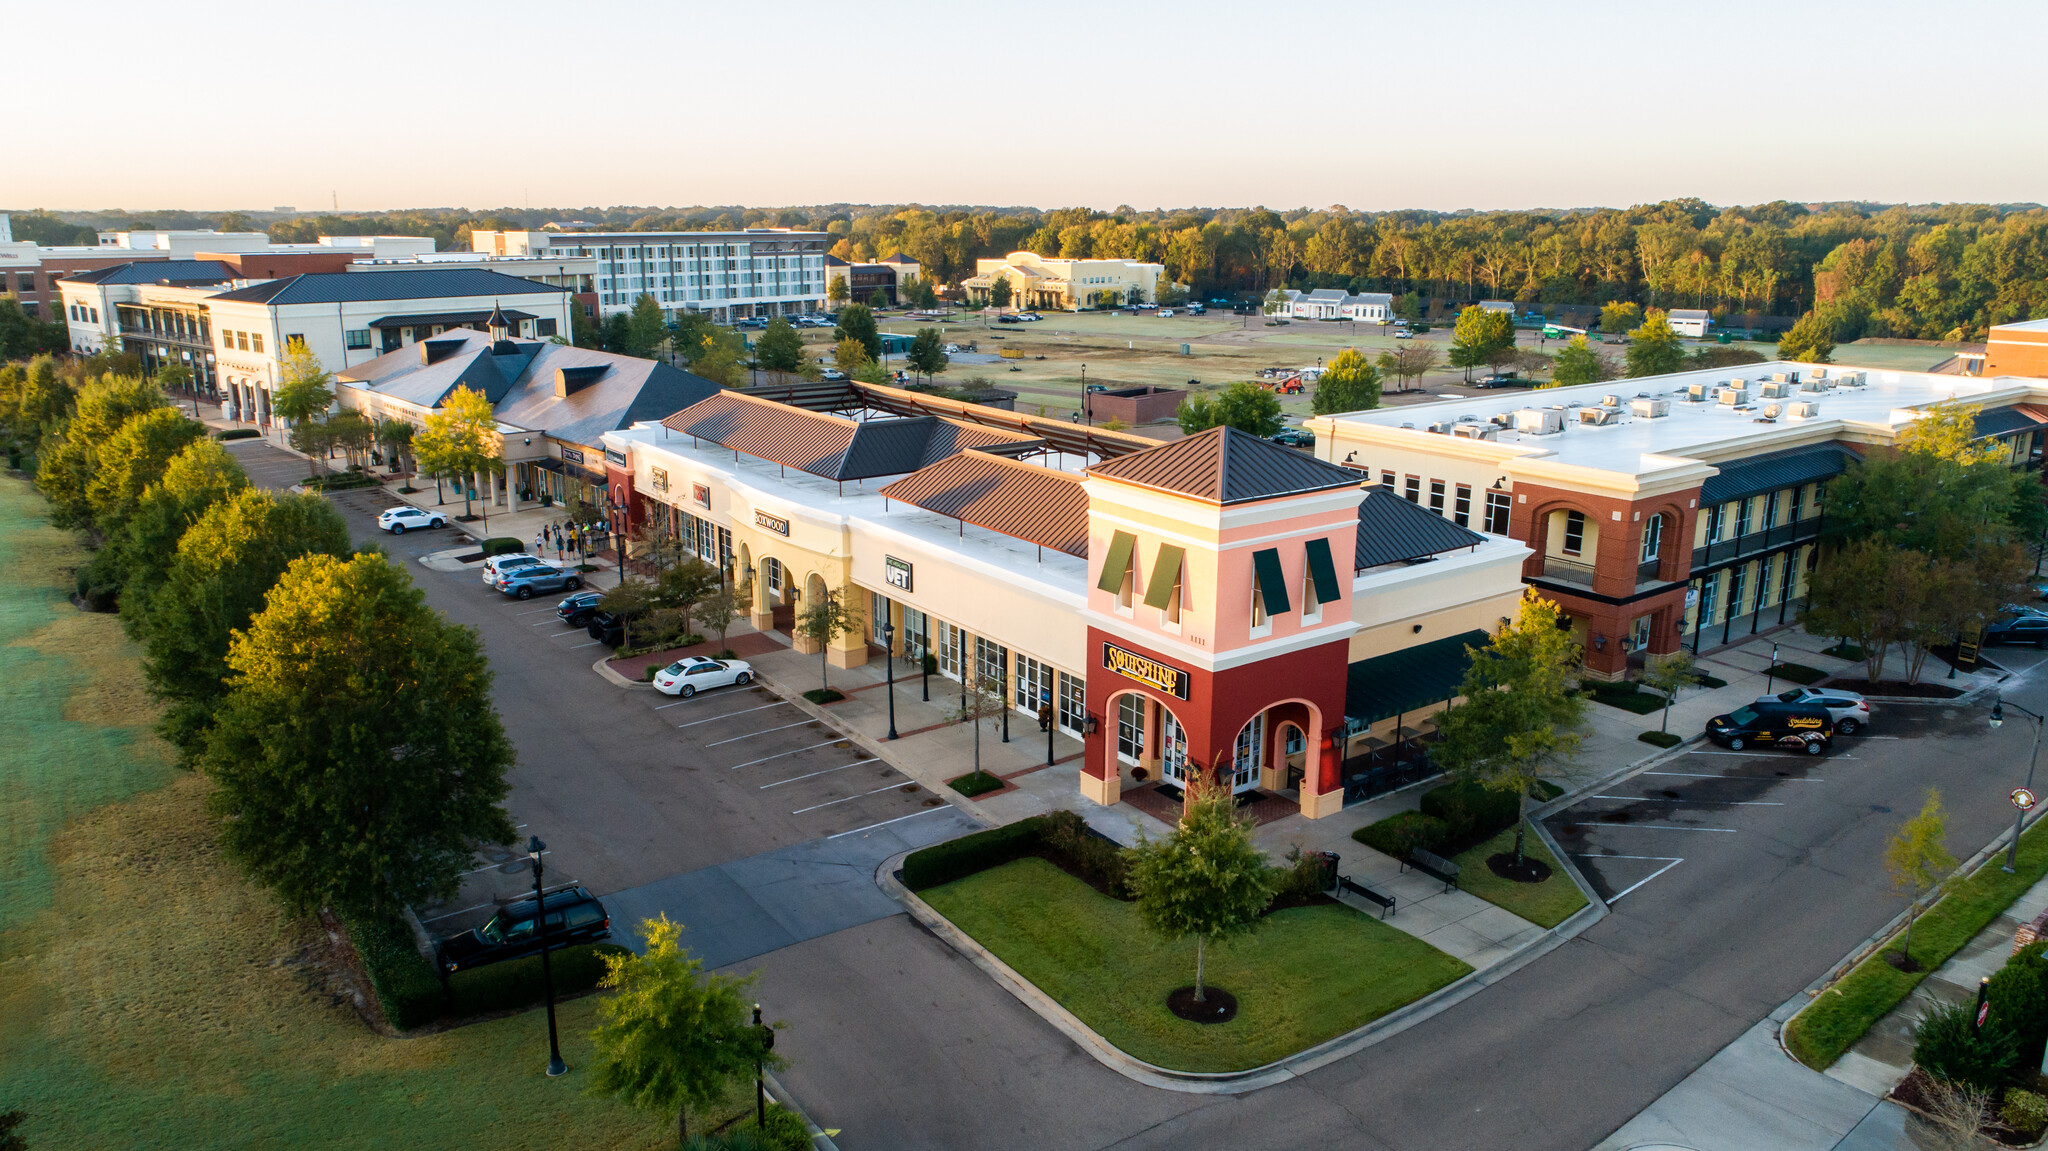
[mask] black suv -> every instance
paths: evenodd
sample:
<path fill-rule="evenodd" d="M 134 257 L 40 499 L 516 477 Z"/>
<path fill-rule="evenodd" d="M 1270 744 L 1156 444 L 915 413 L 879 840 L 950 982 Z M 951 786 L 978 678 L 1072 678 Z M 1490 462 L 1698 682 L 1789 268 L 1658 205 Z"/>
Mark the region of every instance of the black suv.
<path fill-rule="evenodd" d="M 587 634 L 608 646 L 617 647 L 623 642 L 624 632 L 624 619 L 615 613 L 600 610 L 591 615 L 587 620 L 586 627 Z"/>
<path fill-rule="evenodd" d="M 1752 703 L 1711 719 L 1706 726 L 1706 735 L 1714 742 L 1738 751 L 1749 744 L 1772 745 L 1800 750 L 1810 755 L 1818 755 L 1831 745 L 1835 732 L 1834 720 L 1828 708 L 1812 703 Z"/>
<path fill-rule="evenodd" d="M 539 952 L 540 936 L 535 916 L 536 901 L 529 899 L 508 905 L 482 927 L 442 940 L 437 947 L 437 960 L 444 975 Z M 570 946 L 609 938 L 609 916 L 602 903 L 581 886 L 546 893 L 545 900 L 547 938 L 551 951 Z"/>
<path fill-rule="evenodd" d="M 563 599 L 557 605 L 557 617 L 566 625 L 572 627 L 584 627 L 597 612 L 603 593 L 591 589 L 578 592 Z"/>
<path fill-rule="evenodd" d="M 1982 643 L 1986 646 L 1997 644 L 2031 643 L 2040 646 L 2048 646 L 2048 615 L 2028 612 L 1987 624 L 1983 630 Z"/>

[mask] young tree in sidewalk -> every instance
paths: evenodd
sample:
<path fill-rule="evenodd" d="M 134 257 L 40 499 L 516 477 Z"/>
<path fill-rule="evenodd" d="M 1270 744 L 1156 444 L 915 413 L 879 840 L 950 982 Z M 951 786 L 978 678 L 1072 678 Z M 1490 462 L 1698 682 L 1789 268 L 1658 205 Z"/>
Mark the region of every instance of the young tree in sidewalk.
<path fill-rule="evenodd" d="M 1472 650 L 1472 660 L 1458 692 L 1466 700 L 1442 713 L 1436 722 L 1442 739 L 1431 756 L 1450 773 L 1476 781 L 1488 789 L 1518 796 L 1514 865 L 1523 866 L 1529 798 L 1545 774 L 1568 774 L 1584 737 L 1575 731 L 1588 705 L 1577 689 L 1581 649 L 1559 625 L 1560 608 L 1531 590 L 1523 597 L 1514 622 L 1500 626 L 1486 647 Z"/>
<path fill-rule="evenodd" d="M 1887 878 L 1894 892 L 1908 898 L 1907 921 L 1900 952 L 1903 970 L 1917 970 L 1910 952 L 1912 931 L 1923 899 L 1947 885 L 1957 865 L 1956 858 L 1945 849 L 1946 813 L 1937 790 L 1929 789 L 1920 812 L 1904 823 L 1887 845 L 1883 862 Z"/>
<path fill-rule="evenodd" d="M 1906 640 L 1914 618 L 1928 597 L 1928 558 L 1922 553 L 1897 549 L 1878 539 L 1852 541 L 1840 549 L 1809 576 L 1808 603 L 1798 619 L 1809 635 L 1846 637 L 1862 650 L 1869 682 L 1881 681 L 1891 645 Z"/>
<path fill-rule="evenodd" d="M 828 690 L 829 646 L 832 641 L 854 631 L 860 623 L 855 614 L 847 605 L 841 593 L 828 590 L 808 604 L 798 614 L 795 625 L 796 635 L 818 644 L 821 661 L 821 690 Z"/>
<path fill-rule="evenodd" d="M 972 728 L 974 770 L 971 776 L 977 779 L 983 775 L 980 758 L 982 722 L 1001 720 L 1007 707 L 1002 690 L 1003 685 L 977 673 L 962 676 L 962 693 L 958 706 L 949 711 L 948 720 L 954 723 L 968 723 Z"/>
<path fill-rule="evenodd" d="M 410 448 L 417 431 L 416 427 L 410 421 L 396 417 L 387 417 L 376 421 L 374 432 L 376 442 L 386 448 L 388 468 L 394 473 L 400 471 L 406 453 Z"/>
<path fill-rule="evenodd" d="M 1190 774 L 1185 809 L 1174 831 L 1163 841 L 1142 838 L 1129 852 L 1128 884 L 1135 895 L 1138 912 L 1150 930 L 1174 942 L 1192 935 L 1196 938 L 1195 1002 L 1206 1002 L 1206 944 L 1254 932 L 1274 892 L 1273 872 L 1252 841 L 1249 824 L 1239 815 L 1233 794 L 1199 770 Z"/>
<path fill-rule="evenodd" d="M 272 415 L 290 421 L 293 447 L 309 456 L 309 477 L 318 475 L 314 437 L 318 417 L 327 413 L 334 401 L 331 377 L 315 354 L 301 341 L 293 341 L 287 346 L 282 369 L 282 379 L 271 395 Z"/>
<path fill-rule="evenodd" d="M 689 634 L 693 612 L 721 583 L 721 575 L 717 569 L 696 558 L 688 558 L 662 571 L 656 581 L 656 593 L 659 609 L 676 621 L 682 634 Z"/>
<path fill-rule="evenodd" d="M 1340 352 L 1325 368 L 1318 378 L 1312 401 L 1312 414 L 1324 415 L 1365 410 L 1378 407 L 1381 391 L 1381 377 L 1379 369 L 1357 348 L 1347 348 Z"/>
<path fill-rule="evenodd" d="M 268 596 L 266 606 L 234 640 L 226 661 L 233 674 L 199 765 L 218 785 L 208 803 L 223 820 L 220 833 L 225 853 L 297 910 L 330 907 L 348 916 L 385 916 L 412 902 L 453 897 L 479 843 L 509 843 L 515 830 L 502 806 L 514 753 L 491 701 L 492 672 L 475 631 L 444 621 L 404 571 L 376 552 L 346 558 L 314 554 L 294 561 Z"/>
<path fill-rule="evenodd" d="M 414 438 L 414 449 L 421 466 L 436 476 L 451 478 L 462 487 L 465 504 L 465 519 L 473 515 L 471 500 L 474 478 L 490 478 L 504 471 L 501 439 L 492 405 L 482 393 L 464 385 L 446 397 L 440 408 L 425 417 L 423 429 Z M 485 503 L 490 502 L 490 493 L 486 492 Z"/>
<path fill-rule="evenodd" d="M 605 593 L 599 602 L 599 609 L 617 617 L 621 623 L 621 649 L 630 649 L 635 646 L 633 640 L 636 625 L 658 610 L 659 590 L 653 582 L 642 578 L 626 578 Z"/>
<path fill-rule="evenodd" d="M 1661 712 L 1660 732 L 1668 733 L 1669 711 L 1680 689 L 1700 683 L 1702 676 L 1691 654 L 1681 648 L 1670 653 L 1648 657 L 1637 682 L 1652 689 L 1664 696 L 1665 702 Z"/>
<path fill-rule="evenodd" d="M 590 1034 L 595 1050 L 590 1093 L 615 1097 L 642 1109 L 677 1114 L 679 1140 L 688 1141 L 688 1111 L 706 1112 L 723 1102 L 760 1067 L 779 1068 L 785 1063 L 770 1050 L 764 1032 L 752 1024 L 749 993 L 755 976 L 735 977 L 705 973 L 702 962 L 680 945 L 681 926 L 663 916 L 642 922 L 643 954 L 605 955 L 608 971 L 599 988 L 611 993 L 598 1002 L 599 1026 Z"/>
<path fill-rule="evenodd" d="M 707 629 L 715 630 L 718 634 L 721 652 L 729 651 L 729 628 L 736 619 L 747 614 L 751 598 L 750 589 L 744 586 L 736 587 L 722 582 L 696 605 L 696 616 Z"/>

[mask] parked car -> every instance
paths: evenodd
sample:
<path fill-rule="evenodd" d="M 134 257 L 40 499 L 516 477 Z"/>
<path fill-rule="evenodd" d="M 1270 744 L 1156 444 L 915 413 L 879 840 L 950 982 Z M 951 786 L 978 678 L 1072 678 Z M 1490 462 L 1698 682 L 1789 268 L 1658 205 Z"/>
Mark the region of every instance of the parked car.
<path fill-rule="evenodd" d="M 1851 735 L 1868 726 L 1871 721 L 1871 712 L 1867 700 L 1858 693 L 1831 688 L 1796 687 L 1780 693 L 1759 697 L 1756 703 L 1811 704 L 1826 708 L 1833 719 L 1837 734 Z"/>
<path fill-rule="evenodd" d="M 493 585 L 502 594 L 524 600 L 529 599 L 537 592 L 564 590 L 573 591 L 580 589 L 583 582 L 579 573 L 548 563 L 528 564 L 503 570 Z"/>
<path fill-rule="evenodd" d="M 1293 447 L 1313 447 L 1315 442 L 1315 435 L 1305 429 L 1292 428 L 1285 429 L 1270 438 L 1275 443 Z"/>
<path fill-rule="evenodd" d="M 1481 378 L 1474 386 L 1488 389 L 1521 386 L 1528 382 L 1511 373 L 1489 375 Z"/>
<path fill-rule="evenodd" d="M 439 528 L 445 526 L 445 519 L 441 514 L 410 506 L 401 506 L 386 510 L 379 515 L 377 522 L 379 528 L 395 535 L 403 535 L 408 529 L 429 528 Z"/>
<path fill-rule="evenodd" d="M 996 318 L 996 322 L 1000 324 L 1013 324 L 1022 322 L 1018 316 L 1007 314 L 999 314 Z"/>
<path fill-rule="evenodd" d="M 1185 307 L 1185 311 L 1192 316 L 1205 314 L 1206 310 L 1206 306 L 1198 304 L 1190 304 Z"/>
<path fill-rule="evenodd" d="M 658 692 L 689 698 L 702 690 L 731 685 L 745 685 L 753 680 L 751 665 L 745 661 L 731 660 L 716 660 L 700 657 L 688 657 L 672 664 L 657 673 L 653 682 Z"/>
<path fill-rule="evenodd" d="M 511 903 L 481 927 L 441 940 L 436 947 L 437 960 L 444 975 L 537 953 L 542 943 L 537 910 L 545 914 L 546 939 L 551 952 L 563 947 L 599 941 L 609 937 L 609 915 L 601 901 L 580 885 L 544 894 L 538 904 L 533 898 Z"/>
<path fill-rule="evenodd" d="M 1020 322 L 1038 322 L 1043 318 L 1035 313 L 1025 312 L 1027 313 L 1019 313 L 1016 318 Z"/>
<path fill-rule="evenodd" d="M 501 573 L 519 567 L 545 563 L 538 557 L 523 553 L 493 556 L 485 560 L 482 569 L 482 580 L 488 586 L 494 586 Z"/>
<path fill-rule="evenodd" d="M 961 351 L 959 344 L 949 343 L 944 345 L 943 351 L 948 355 L 955 355 Z"/>
<path fill-rule="evenodd" d="M 1404 329 L 1396 332 L 1393 337 L 1398 340 L 1409 340 L 1415 338 L 1413 332 Z"/>
<path fill-rule="evenodd" d="M 1772 702 L 1750 704 L 1709 720 L 1705 733 L 1711 741 L 1738 751 L 1751 744 L 1781 746 L 1816 756 L 1830 746 L 1836 729 L 1829 709 L 1815 704 L 1805 703 L 1792 704 Z"/>
<path fill-rule="evenodd" d="M 846 381 L 849 377 L 845 372 L 835 368 L 830 368 L 823 371 L 821 378 L 826 381 L 833 382 Z"/>
<path fill-rule="evenodd" d="M 2048 646 L 2048 615 L 2027 612 L 2000 619 L 1988 624 L 1983 628 L 1982 645 L 1989 646 L 2000 644 L 2031 643 L 2040 646 Z"/>
<path fill-rule="evenodd" d="M 1162 309 L 1156 313 L 1159 318 L 1172 318 L 1175 314 L 1173 309 Z"/>
<path fill-rule="evenodd" d="M 584 627 L 597 612 L 603 593 L 595 590 L 583 590 L 565 598 L 557 604 L 557 617 L 566 625 L 572 627 Z"/>

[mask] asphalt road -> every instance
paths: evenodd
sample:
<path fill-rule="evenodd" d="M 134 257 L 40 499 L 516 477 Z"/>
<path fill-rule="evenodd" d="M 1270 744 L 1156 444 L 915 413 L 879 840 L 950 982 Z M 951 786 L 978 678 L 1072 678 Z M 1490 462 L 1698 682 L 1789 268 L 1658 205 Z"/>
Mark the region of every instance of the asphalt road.
<path fill-rule="evenodd" d="M 1933 785 L 1949 803 L 1951 849 L 1965 856 L 1996 835 L 2011 814 L 2004 795 L 2024 771 L 2032 729 L 2020 721 L 1992 731 L 1982 711 L 1930 705 L 1882 707 L 1871 735 L 1846 738 L 1819 760 L 1785 753 L 1695 754 L 1611 788 L 1551 821 L 1559 840 L 1618 901 L 1606 921 L 1515 975 L 1419 1026 L 1291 1083 L 1242 1096 L 1194 1096 L 1143 1088 L 1101 1067 L 904 915 L 876 919 L 772 951 L 739 966 L 762 971 L 760 997 L 787 1026 L 778 1049 L 793 1061 L 785 1080 L 845 1148 L 1348 1148 L 1585 1151 L 1842 956 L 1900 909 L 1878 866 L 1884 842 Z M 773 731 L 786 711 L 744 691 L 664 710 L 651 693 L 621 691 L 588 671 L 594 653 L 516 613 L 533 609 L 485 592 L 474 573 L 448 574 L 409 565 L 432 605 L 481 632 L 496 669 L 498 706 L 520 754 L 509 809 L 552 845 L 550 877 L 577 878 L 604 892 L 789 847 L 856 825 L 854 812 L 824 816 L 762 785 L 802 775 L 796 763 L 736 764 L 798 746 L 807 727 Z M 873 820 L 921 803 L 880 772 L 830 748 L 785 757 L 845 779 L 809 794 L 825 801 L 874 787 L 840 806 Z M 453 531 L 372 536 L 375 493 L 335 497 L 360 537 L 404 559 L 452 546 Z M 258 444 L 235 449 L 260 475 L 288 483 L 303 465 Z M 2024 674 L 2009 698 L 2048 712 L 2048 692 Z M 1999 650 L 1993 656 L 2030 670 L 2040 653 Z"/>

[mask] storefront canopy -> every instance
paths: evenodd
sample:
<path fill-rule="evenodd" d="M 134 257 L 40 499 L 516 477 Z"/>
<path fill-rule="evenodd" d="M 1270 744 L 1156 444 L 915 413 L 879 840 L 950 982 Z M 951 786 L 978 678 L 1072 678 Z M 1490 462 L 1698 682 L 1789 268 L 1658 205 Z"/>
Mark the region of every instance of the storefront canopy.
<path fill-rule="evenodd" d="M 1354 729 L 1455 697 L 1471 661 L 1466 649 L 1483 647 L 1491 641 L 1487 632 L 1476 630 L 1349 664 L 1345 716 Z"/>

